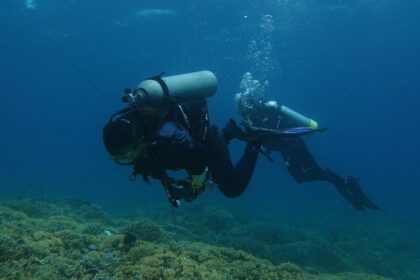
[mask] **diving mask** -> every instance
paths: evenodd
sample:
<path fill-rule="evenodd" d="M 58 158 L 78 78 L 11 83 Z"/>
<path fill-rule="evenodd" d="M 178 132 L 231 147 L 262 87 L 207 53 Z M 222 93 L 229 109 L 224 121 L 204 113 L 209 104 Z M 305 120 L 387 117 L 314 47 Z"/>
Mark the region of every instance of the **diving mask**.
<path fill-rule="evenodd" d="M 144 138 L 144 135 L 141 134 L 142 130 L 136 120 L 136 116 L 123 111 L 124 114 L 119 116 L 118 118 L 114 118 L 119 114 L 114 115 L 105 126 L 103 130 L 103 140 L 106 149 L 111 158 L 117 161 L 125 161 L 129 163 L 133 161 L 145 151 L 146 145 Z"/>
<path fill-rule="evenodd" d="M 124 152 L 118 155 L 111 155 L 110 158 L 116 161 L 120 161 L 130 163 L 134 161 L 141 155 L 145 152 L 146 146 L 146 145 L 144 141 L 144 137 L 141 137 L 134 142 L 136 142 L 135 146 L 129 148 Z"/>

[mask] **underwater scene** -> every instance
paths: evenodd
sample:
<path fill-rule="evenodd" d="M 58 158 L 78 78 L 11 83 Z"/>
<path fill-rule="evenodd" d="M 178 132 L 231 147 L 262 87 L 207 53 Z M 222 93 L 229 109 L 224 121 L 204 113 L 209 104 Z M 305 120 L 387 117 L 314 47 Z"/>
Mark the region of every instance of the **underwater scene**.
<path fill-rule="evenodd" d="M 0 5 L 0 118 L 2 126 L 0 144 L 0 279 L 114 279 L 165 280 L 169 279 L 256 280 L 420 280 L 420 203 L 418 129 L 420 125 L 420 1 L 414 0 L 120 0 L 1 0 Z"/>

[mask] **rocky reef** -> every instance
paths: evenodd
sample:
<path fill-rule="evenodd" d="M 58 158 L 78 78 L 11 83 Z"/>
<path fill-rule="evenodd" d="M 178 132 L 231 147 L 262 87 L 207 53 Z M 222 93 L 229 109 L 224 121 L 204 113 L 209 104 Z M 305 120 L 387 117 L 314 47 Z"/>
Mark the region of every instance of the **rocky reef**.
<path fill-rule="evenodd" d="M 345 264 L 336 264 L 340 268 L 346 268 L 346 259 L 339 254 L 332 257 L 329 249 L 322 249 L 323 245 L 310 245 L 307 235 L 289 228 L 262 222 L 239 223 L 232 212 L 225 209 L 207 205 L 198 206 L 190 215 L 180 212 L 176 223 L 155 212 L 155 216 L 145 216 L 133 215 L 122 218 L 111 218 L 98 206 L 78 200 L 60 199 L 62 200 L 17 200 L 0 203 L 0 279 L 93 279 L 98 280 L 121 279 L 267 279 L 274 280 L 302 279 L 349 280 L 384 280 L 388 278 L 363 272 L 346 272 L 342 269 L 337 269 L 337 273 L 331 274 L 316 266 L 320 263 L 313 259 L 324 255 L 325 265 L 339 261 Z M 300 266 L 293 263 L 303 263 L 297 256 L 305 256 L 304 265 Z"/>

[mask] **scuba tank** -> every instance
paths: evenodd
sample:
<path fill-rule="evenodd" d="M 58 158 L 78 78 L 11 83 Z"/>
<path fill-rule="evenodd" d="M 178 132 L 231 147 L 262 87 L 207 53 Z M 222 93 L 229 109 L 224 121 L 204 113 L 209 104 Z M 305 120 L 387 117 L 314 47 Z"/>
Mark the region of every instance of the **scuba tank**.
<path fill-rule="evenodd" d="M 135 90 L 131 90 L 129 89 L 125 91 L 126 95 L 123 100 L 131 105 L 138 106 L 150 102 L 158 102 L 168 98 L 178 100 L 188 100 L 200 98 L 205 98 L 213 96 L 217 90 L 217 78 L 212 72 L 205 70 L 207 71 L 201 71 L 177 75 L 165 77 L 161 77 L 163 73 L 157 76 L 152 77 L 141 82 Z"/>
<path fill-rule="evenodd" d="M 283 105 L 281 105 L 279 109 L 282 115 L 298 127 L 309 127 L 314 129 L 318 128 L 318 123 L 315 121 L 291 109 Z"/>
<path fill-rule="evenodd" d="M 284 122 L 283 126 L 288 127 L 306 127 L 314 129 L 318 129 L 318 123 L 315 121 L 293 110 L 288 107 L 283 105 L 279 105 L 276 101 L 272 100 L 264 103 L 265 108 L 271 108 L 276 111 L 279 112 L 281 119 L 282 122 Z"/>

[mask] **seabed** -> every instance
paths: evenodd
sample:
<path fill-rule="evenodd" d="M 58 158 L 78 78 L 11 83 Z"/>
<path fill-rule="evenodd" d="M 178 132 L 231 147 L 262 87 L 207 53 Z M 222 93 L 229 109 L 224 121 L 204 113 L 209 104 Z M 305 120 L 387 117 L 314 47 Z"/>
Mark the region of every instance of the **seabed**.
<path fill-rule="evenodd" d="M 97 280 L 120 279 L 231 279 L 310 280 L 314 279 L 327 280 L 383 280 L 391 278 L 366 273 L 366 261 L 375 264 L 376 252 L 360 256 L 361 246 L 366 246 L 369 242 L 334 234 L 322 236 L 315 231 L 299 229 L 287 223 L 275 224 L 261 221 L 253 222 L 232 210 L 205 204 L 192 206 L 185 210 L 178 211 L 175 223 L 169 212 L 155 209 L 122 217 L 110 217 L 99 206 L 75 199 L 27 199 L 6 201 L 0 204 L 0 279 L 93 279 Z M 397 273 L 384 263 L 384 268 L 377 267 L 372 270 L 388 269 L 383 275 Z"/>

